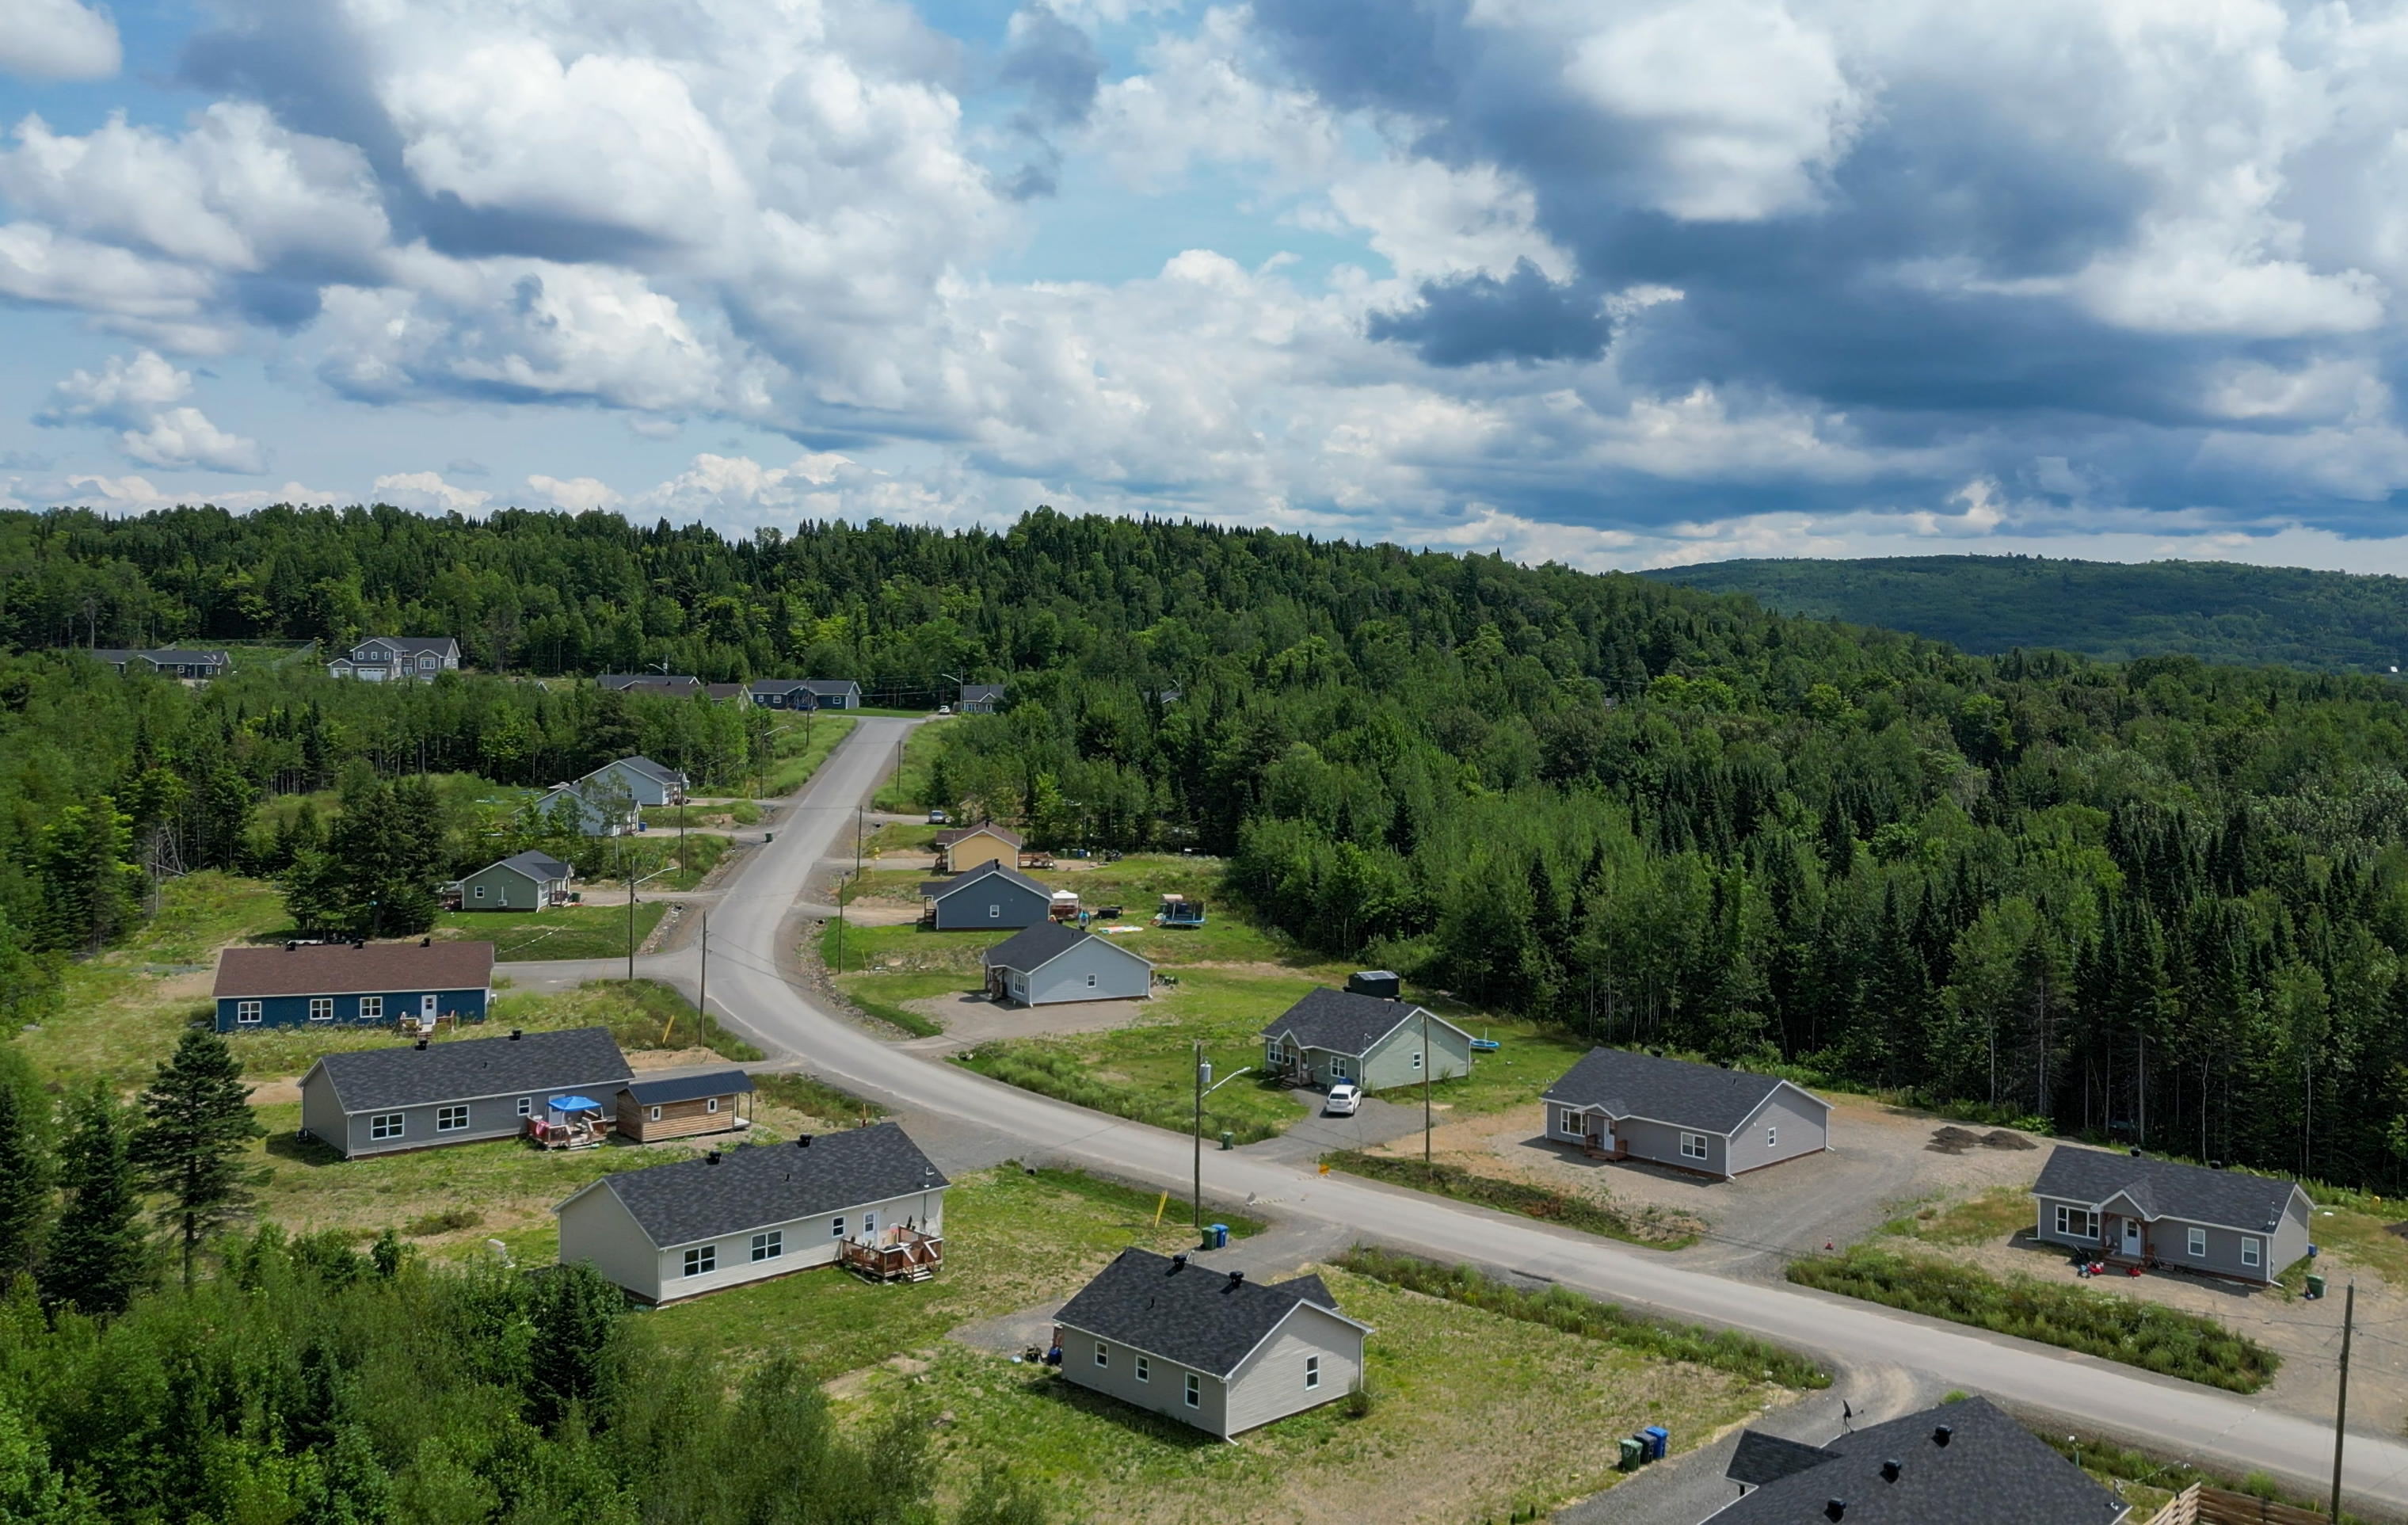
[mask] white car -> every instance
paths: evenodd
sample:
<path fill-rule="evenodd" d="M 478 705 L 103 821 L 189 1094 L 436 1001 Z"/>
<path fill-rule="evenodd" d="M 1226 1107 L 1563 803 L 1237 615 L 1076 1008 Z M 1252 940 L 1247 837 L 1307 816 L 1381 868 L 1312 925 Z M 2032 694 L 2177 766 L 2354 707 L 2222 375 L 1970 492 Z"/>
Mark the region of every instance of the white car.
<path fill-rule="evenodd" d="M 1341 1081 L 1334 1084 L 1327 1089 L 1324 1109 L 1325 1115 L 1353 1115 L 1357 1113 L 1363 1095 L 1354 1083 Z"/>

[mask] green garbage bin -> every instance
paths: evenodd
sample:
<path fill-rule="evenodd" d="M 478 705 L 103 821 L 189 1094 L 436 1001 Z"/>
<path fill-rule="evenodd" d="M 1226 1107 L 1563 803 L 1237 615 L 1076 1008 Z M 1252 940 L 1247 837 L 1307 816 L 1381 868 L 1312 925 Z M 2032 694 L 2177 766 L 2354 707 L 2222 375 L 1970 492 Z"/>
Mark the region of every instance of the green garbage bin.
<path fill-rule="evenodd" d="M 1234 1145 L 1234 1131 L 1224 1129 L 1219 1134 L 1219 1145 L 1222 1150 L 1226 1151 L 1231 1150 Z"/>
<path fill-rule="evenodd" d="M 2306 1295 L 2313 1300 L 2324 1298 L 2326 1290 L 2326 1278 L 2322 1273 L 2311 1273 L 2306 1275 Z"/>
<path fill-rule="evenodd" d="M 1645 1443 L 1636 1436 L 1625 1436 L 1619 1442 L 1618 1470 L 1627 1473 L 1638 1471 L 1644 1460 L 1646 1452 Z"/>

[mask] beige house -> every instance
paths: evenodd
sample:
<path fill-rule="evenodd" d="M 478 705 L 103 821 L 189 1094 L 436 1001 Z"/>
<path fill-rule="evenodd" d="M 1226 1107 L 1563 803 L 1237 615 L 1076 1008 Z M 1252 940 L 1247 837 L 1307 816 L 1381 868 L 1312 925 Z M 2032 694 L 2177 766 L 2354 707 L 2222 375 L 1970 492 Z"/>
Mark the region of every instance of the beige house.
<path fill-rule="evenodd" d="M 960 874 L 993 861 L 1014 870 L 1020 869 L 1023 839 L 1014 832 L 989 823 L 936 833 L 937 871 Z"/>

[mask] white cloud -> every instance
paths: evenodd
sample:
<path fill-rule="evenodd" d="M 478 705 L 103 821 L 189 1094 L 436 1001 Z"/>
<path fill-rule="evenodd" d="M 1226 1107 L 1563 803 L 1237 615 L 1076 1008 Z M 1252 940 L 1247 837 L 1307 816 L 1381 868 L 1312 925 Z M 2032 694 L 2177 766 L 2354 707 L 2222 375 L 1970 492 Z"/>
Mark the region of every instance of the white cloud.
<path fill-rule="evenodd" d="M 483 509 L 494 496 L 485 491 L 455 487 L 432 470 L 378 476 L 374 483 L 376 500 L 418 512 L 474 514 Z"/>
<path fill-rule="evenodd" d="M 540 500 L 555 508 L 575 511 L 597 509 L 608 510 L 617 508 L 624 501 L 622 495 L 595 478 L 582 477 L 567 481 L 538 474 L 526 478 L 527 488 Z"/>
<path fill-rule="evenodd" d="M 79 369 L 54 386 L 50 403 L 35 419 L 49 427 L 79 423 L 119 428 L 121 448 L 134 459 L 158 468 L 255 474 L 266 470 L 265 453 L 255 440 L 226 433 L 211 423 L 198 408 L 178 405 L 192 393 L 192 376 L 146 349 L 132 359 L 112 355 L 98 374 Z"/>
<path fill-rule="evenodd" d="M 104 78 L 117 73 L 122 60 L 118 32 L 104 9 L 79 5 L 76 0 L 9 0 L 5 25 L 0 25 L 0 70 L 36 79 L 81 79 Z"/>

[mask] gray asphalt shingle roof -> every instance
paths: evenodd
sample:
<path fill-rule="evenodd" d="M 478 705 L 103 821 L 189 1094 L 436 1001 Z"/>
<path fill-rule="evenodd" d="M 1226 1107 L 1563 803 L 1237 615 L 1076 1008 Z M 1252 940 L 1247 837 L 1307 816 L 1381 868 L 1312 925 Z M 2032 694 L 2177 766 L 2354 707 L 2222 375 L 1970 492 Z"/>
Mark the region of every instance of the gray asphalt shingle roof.
<path fill-rule="evenodd" d="M 531 879 L 545 881 L 564 879 L 569 874 L 568 866 L 538 851 L 531 850 L 511 856 L 490 866 L 511 870 Z"/>
<path fill-rule="evenodd" d="M 657 1247 L 668 1248 L 941 1188 L 950 1184 L 899 1125 L 889 1123 L 815 1136 L 810 1142 L 743 1147 L 724 1152 L 716 1164 L 702 1158 L 609 1175 L 601 1185 L 614 1194 Z"/>
<path fill-rule="evenodd" d="M 631 1080 L 621 1086 L 639 1105 L 653 1106 L 711 1097 L 752 1093 L 755 1088 L 747 1072 L 737 1069 L 724 1069 L 677 1076 Z"/>
<path fill-rule="evenodd" d="M 579 1087 L 602 1087 L 605 1095 L 632 1073 L 607 1028 L 595 1027 L 525 1034 L 518 1039 L 500 1037 L 432 1043 L 423 1051 L 413 1045 L 328 1054 L 319 1060 L 345 1114 L 510 1094 L 544 1095 Z"/>
<path fill-rule="evenodd" d="M 2054 1150 L 2033 1188 L 2035 1194 L 2096 1205 L 2122 1192 L 2151 1219 L 2166 1217 L 2254 1232 L 2273 1231 L 2299 1188 L 2292 1181 L 2058 1144 Z"/>
<path fill-rule="evenodd" d="M 1312 1275 L 1280 1284 L 1233 1283 L 1227 1273 L 1133 1247 L 1125 1250 L 1056 1315 L 1057 1324 L 1115 1342 L 1213 1375 L 1226 1377 L 1301 1301 L 1339 1313 L 1326 1287 Z"/>
<path fill-rule="evenodd" d="M 1718 1525 L 1823 1525 L 1841 1518 L 1846 1525 L 1927 1525 L 1943 1519 L 1953 1525 L 2114 1525 L 2128 1506 L 1985 1399 L 1970 1398 L 1839 1436 L 1821 1448 L 1826 1460 L 1771 1477 L 1713 1517 Z M 1762 1460 L 1772 1448 L 1752 1450 L 1750 1431 L 1732 1460 Z M 1828 1513 L 1831 1502 L 1844 1501 L 1842 1515 Z M 1885 1475 L 1885 1465 L 1899 1462 L 1896 1479 Z M 1943 1425 L 1951 1433 L 1941 1445 L 1936 1432 Z M 1784 1453 L 1784 1463 L 1804 1459 Z"/>
<path fill-rule="evenodd" d="M 1094 938 L 1092 933 L 1067 924 L 1048 922 L 1030 927 L 985 952 L 985 966 L 1031 972 L 1084 942 L 1093 941 L 1115 947 L 1108 939 Z M 1151 963 L 1127 948 L 1117 948 L 1121 952 L 1142 962 Z"/>
<path fill-rule="evenodd" d="M 1784 1082 L 1775 1077 L 1601 1046 L 1583 1057 L 1542 1095 L 1545 1101 L 1600 1108 L 1613 1117 L 1636 1117 L 1727 1136 L 1742 1125 Z"/>
<path fill-rule="evenodd" d="M 941 899 L 953 892 L 985 881 L 992 875 L 999 876 L 1049 900 L 1053 893 L 1050 887 L 996 860 L 990 860 L 977 869 L 951 880 L 929 881 L 923 884 L 921 892 L 924 898 Z"/>
<path fill-rule="evenodd" d="M 1280 1016 L 1266 1025 L 1260 1035 L 1266 1038 L 1292 1036 L 1300 1046 L 1359 1057 L 1420 1009 L 1410 1003 L 1318 986 L 1310 991 Z"/>
<path fill-rule="evenodd" d="M 678 772 L 642 755 L 634 755 L 616 759 L 615 764 L 646 775 L 665 784 L 675 784 L 681 776 Z"/>

